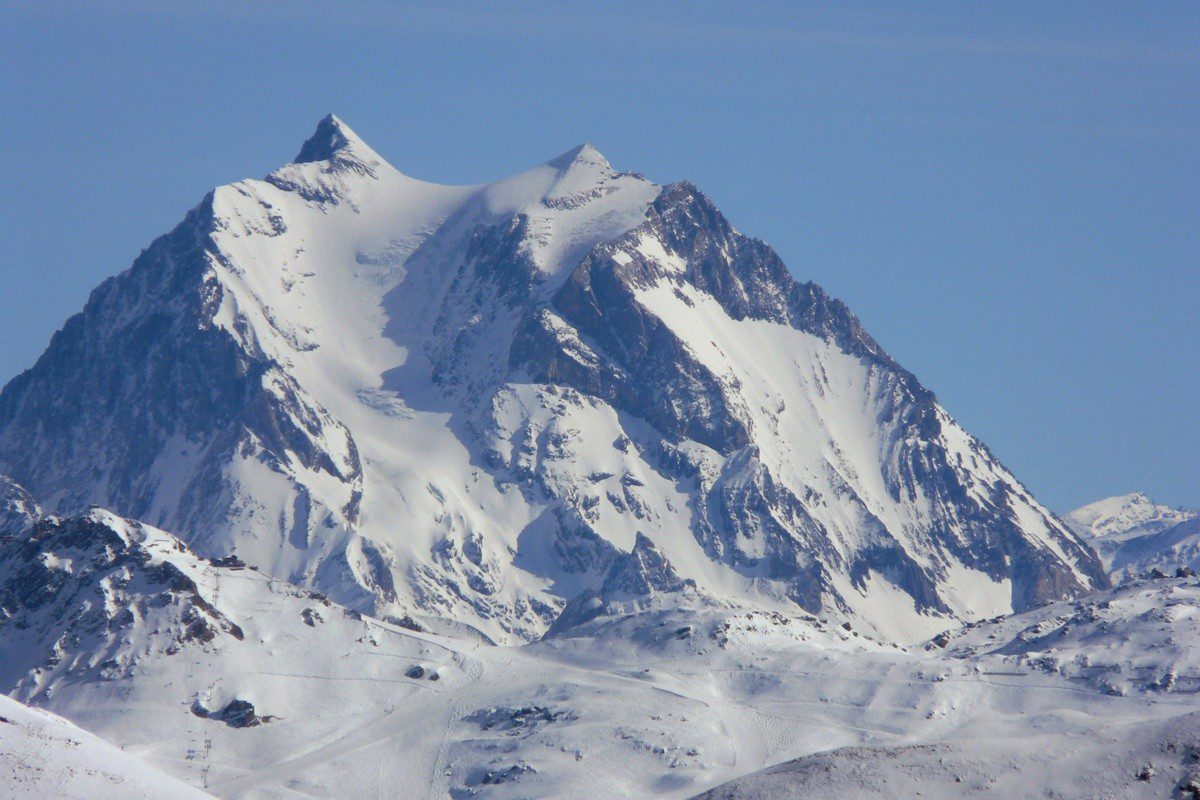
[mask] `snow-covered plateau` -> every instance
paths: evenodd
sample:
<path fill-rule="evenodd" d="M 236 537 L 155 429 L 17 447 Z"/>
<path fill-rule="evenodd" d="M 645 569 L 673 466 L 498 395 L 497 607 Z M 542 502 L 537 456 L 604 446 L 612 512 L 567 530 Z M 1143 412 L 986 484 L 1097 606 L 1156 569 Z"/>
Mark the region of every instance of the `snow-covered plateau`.
<path fill-rule="evenodd" d="M 474 186 L 438 186 L 400 174 L 336 117 L 326 117 L 290 165 L 215 190 L 68 319 L 36 364 L 0 389 L 0 692 L 0 795 L 24 798 L 517 798 L 1200 797 L 1200 584 L 1193 572 L 1199 515 L 1132 496 L 1099 502 L 1061 519 L 1048 510 L 836 301 L 814 284 L 797 282 L 768 245 L 739 233 L 698 188 L 617 171 L 588 144 L 508 179 Z"/>

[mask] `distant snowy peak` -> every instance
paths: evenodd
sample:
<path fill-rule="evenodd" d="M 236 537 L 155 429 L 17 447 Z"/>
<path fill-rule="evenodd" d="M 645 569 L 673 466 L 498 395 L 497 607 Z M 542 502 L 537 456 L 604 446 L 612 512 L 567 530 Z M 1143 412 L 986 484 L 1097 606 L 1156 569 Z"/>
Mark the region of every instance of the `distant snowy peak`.
<path fill-rule="evenodd" d="M 1143 492 L 1110 497 L 1078 508 L 1068 514 L 1066 518 L 1078 528 L 1096 537 L 1120 539 L 1164 530 L 1185 520 L 1200 516 L 1200 511 L 1166 506 L 1156 503 Z"/>
<path fill-rule="evenodd" d="M 1107 498 L 1084 506 L 1066 515 L 1067 523 L 1083 535 L 1092 537 L 1093 544 L 1111 574 L 1118 579 L 1143 575 L 1155 569 L 1169 575 L 1183 565 L 1200 570 L 1200 510 L 1167 506 L 1156 503 L 1143 492 Z"/>
<path fill-rule="evenodd" d="M 335 115 L 329 114 L 320 121 L 315 132 L 302 146 L 292 163 L 301 164 L 326 161 L 341 161 L 356 162 L 364 166 L 383 163 L 383 159 Z"/>
<path fill-rule="evenodd" d="M 612 174 L 612 168 L 608 160 L 590 143 L 585 142 L 569 150 L 548 162 L 549 166 L 566 171 L 578 166 L 600 174 Z"/>

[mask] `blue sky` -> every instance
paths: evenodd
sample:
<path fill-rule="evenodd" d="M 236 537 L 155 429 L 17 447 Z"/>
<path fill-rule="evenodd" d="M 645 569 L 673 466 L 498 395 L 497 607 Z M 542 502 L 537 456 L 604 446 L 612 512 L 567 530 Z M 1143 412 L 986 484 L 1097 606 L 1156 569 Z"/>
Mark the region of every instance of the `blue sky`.
<path fill-rule="evenodd" d="M 772 243 L 799 278 L 815 280 L 850 305 L 884 347 L 909 368 L 1043 500 L 1059 511 L 1110 494 L 1142 489 L 1164 502 L 1200 506 L 1200 3 L 761 5 L 730 10 L 731 4 L 455 4 L 441 8 L 380 2 L 271 3 L 0 3 L 5 42 L 0 63 L 0 381 L 31 365 L 52 334 L 103 278 L 120 270 L 215 185 L 265 173 L 291 158 L 323 114 L 333 110 L 401 171 L 439 183 L 493 180 L 590 140 L 616 165 L 664 182 L 687 177 L 707 191 L 740 229 Z"/>

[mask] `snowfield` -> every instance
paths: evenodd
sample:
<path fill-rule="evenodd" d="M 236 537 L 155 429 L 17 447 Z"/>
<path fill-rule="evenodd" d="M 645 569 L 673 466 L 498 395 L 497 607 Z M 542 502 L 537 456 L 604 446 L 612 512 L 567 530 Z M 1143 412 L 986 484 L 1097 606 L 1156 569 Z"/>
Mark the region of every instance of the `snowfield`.
<path fill-rule="evenodd" d="M 705 800 L 793 800 L 834 797 L 1104 797 L 1108 798 L 1191 797 L 1200 789 L 1200 717 L 1195 698 L 1200 688 L 1200 580 L 1189 578 L 1138 581 L 1070 603 L 1061 603 L 977 624 L 937 637 L 925 650 L 950 659 L 925 665 L 947 694 L 941 704 L 929 708 L 930 719 L 943 718 L 949 727 L 909 725 L 901 736 L 838 747 L 784 762 L 697 795 Z M 962 710 L 983 701 L 988 709 Z"/>
<path fill-rule="evenodd" d="M 1104 797 L 1114 800 L 1139 800 L 1152 797 L 1193 797 L 1200 782 L 1195 742 L 1200 721 L 1196 714 L 1183 714 L 1163 721 L 1131 717 L 1088 726 L 1070 715 L 1043 715 L 1037 722 L 994 727 L 972 733 L 979 738 L 959 738 L 933 743 L 870 747 L 848 747 L 786 762 L 695 796 L 695 800 L 813 800 L 829 798 L 927 798 L 934 800 L 1005 797 L 1036 798 Z"/>
<path fill-rule="evenodd" d="M 222 798 L 688 798 L 717 787 L 711 797 L 884 796 L 888 790 L 944 797 L 1084 790 L 1121 797 L 1177 785 L 1194 762 L 1197 639 L 1200 586 L 1194 578 L 1150 581 L 968 627 L 908 649 L 834 619 L 734 609 L 665 594 L 633 611 L 617 602 L 550 639 L 514 648 L 416 630 L 412 621 L 371 619 L 236 563 L 211 564 L 169 534 L 97 510 L 82 518 L 43 520 L 26 546 L 39 554 L 0 549 L 0 583 L 24 585 L 31 599 L 34 577 L 57 588 L 40 602 L 7 603 L 3 672 L 17 697 L 68 717 L 123 749 L 125 755 Z M 1134 778 L 1145 766 L 1154 770 L 1146 782 Z M 204 627 L 188 609 L 204 611 Z"/>

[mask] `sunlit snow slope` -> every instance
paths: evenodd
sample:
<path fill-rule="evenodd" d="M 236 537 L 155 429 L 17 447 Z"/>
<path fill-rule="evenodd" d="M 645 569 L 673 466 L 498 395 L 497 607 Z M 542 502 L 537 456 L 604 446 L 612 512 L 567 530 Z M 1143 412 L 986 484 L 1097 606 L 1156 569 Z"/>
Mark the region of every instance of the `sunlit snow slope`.
<path fill-rule="evenodd" d="M 92 502 L 177 533 L 203 556 L 238 555 L 267 573 L 321 590 L 340 602 L 376 614 L 462 620 L 500 641 L 543 634 L 568 603 L 643 605 L 655 597 L 686 591 L 710 601 L 859 618 L 887 638 L 914 640 L 962 619 L 992 616 L 1107 584 L 1096 557 L 867 335 L 850 312 L 815 285 L 796 283 L 769 246 L 738 233 L 703 194 L 686 182 L 661 187 L 635 174 L 617 172 L 588 144 L 509 179 L 469 188 L 427 184 L 397 172 L 334 116 L 324 119 L 294 162 L 265 177 L 216 188 L 175 230 L 153 242 L 128 271 L 104 283 L 54 338 L 41 360 L 0 392 L 0 469 L 28 487 L 51 512 L 75 512 Z"/>
<path fill-rule="evenodd" d="M 0 694 L 0 792 L 6 800 L 214 800 L 211 796 L 177 780 L 48 712 L 29 708 Z"/>

